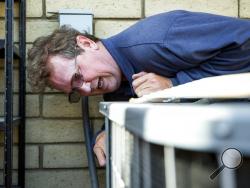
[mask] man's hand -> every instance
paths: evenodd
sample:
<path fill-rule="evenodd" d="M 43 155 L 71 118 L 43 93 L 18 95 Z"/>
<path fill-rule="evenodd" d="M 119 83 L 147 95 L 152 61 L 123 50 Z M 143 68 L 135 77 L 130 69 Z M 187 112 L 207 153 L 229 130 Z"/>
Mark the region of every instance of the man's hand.
<path fill-rule="evenodd" d="M 137 74 L 134 74 L 132 77 L 133 81 L 132 83 L 134 90 L 138 97 L 140 97 L 146 94 L 148 94 L 154 92 L 172 87 L 172 84 L 171 80 L 165 77 L 152 73 L 141 72 Z"/>
<path fill-rule="evenodd" d="M 97 136 L 96 141 L 96 142 L 93 149 L 96 156 L 98 160 L 100 166 L 105 166 L 106 162 L 106 158 L 105 143 L 105 138 L 106 136 L 105 131 L 103 131 Z"/>

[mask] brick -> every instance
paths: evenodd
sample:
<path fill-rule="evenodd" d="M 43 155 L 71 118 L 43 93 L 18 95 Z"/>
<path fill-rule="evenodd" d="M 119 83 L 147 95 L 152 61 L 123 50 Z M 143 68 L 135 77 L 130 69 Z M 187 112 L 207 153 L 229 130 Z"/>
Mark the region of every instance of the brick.
<path fill-rule="evenodd" d="M 13 170 L 12 179 L 13 185 L 17 185 L 18 183 L 18 181 L 17 170 Z M 0 185 L 3 185 L 3 176 L 4 178 L 3 174 L 3 170 L 0 170 Z"/>
<path fill-rule="evenodd" d="M 35 117 L 39 116 L 39 96 L 37 95 L 26 95 L 26 116 L 29 117 Z M 15 94 L 13 100 L 13 112 L 14 116 L 17 116 L 18 114 L 18 96 L 19 95 Z M 0 104 L 0 116 L 3 116 L 4 114 L 4 103 L 2 102 Z M 4 100 L 4 94 L 0 95 L 0 101 L 5 101 Z"/>
<path fill-rule="evenodd" d="M 37 93 L 33 91 L 27 79 L 26 81 L 26 92 L 33 93 Z"/>
<path fill-rule="evenodd" d="M 26 188 L 53 188 L 57 187 L 62 188 L 79 188 L 83 187 L 85 188 L 89 188 L 91 187 L 90 183 L 90 179 L 88 170 L 80 169 L 61 169 L 53 170 L 49 169 L 41 170 L 31 170 L 27 169 L 25 173 L 26 181 Z M 103 170 L 98 170 L 98 176 L 100 187 L 101 188 L 105 188 L 105 171 Z M 13 175 L 13 184 L 17 186 L 17 172 L 18 171 L 14 170 Z M 3 170 L 0 170 L 0 183 L 2 186 L 3 182 Z"/>
<path fill-rule="evenodd" d="M 0 92 L 4 92 L 5 88 L 4 74 L 4 70 L 2 69 L 0 69 Z M 0 63 L 1 63 L 1 62 L 0 61 Z"/>
<path fill-rule="evenodd" d="M 2 145 L 0 148 L 0 161 L 1 161 L 0 165 L 0 169 L 3 170 L 4 162 L 4 148 Z M 14 159 L 13 158 L 13 160 L 14 160 Z M 13 166 L 13 163 L 12 164 Z"/>
<path fill-rule="evenodd" d="M 39 161 L 38 163 L 39 156 L 38 158 L 39 153 L 38 146 L 27 146 L 26 144 L 26 158 L 25 163 L 26 168 L 38 168 L 39 166 Z M 18 169 L 18 148 L 19 147 L 15 146 L 13 148 L 13 169 Z M 0 147 L 0 161 L 4 161 L 4 148 L 2 147 Z M 3 163 L 0 163 L 0 169 L 3 169 Z"/>
<path fill-rule="evenodd" d="M 4 116 L 4 93 L 1 93 L 0 96 L 0 102 L 1 100 L 0 105 L 0 116 Z"/>
<path fill-rule="evenodd" d="M 16 21 L 15 20 L 13 24 L 14 26 L 14 42 L 18 42 L 19 40 L 19 31 L 17 30 L 18 26 L 17 28 L 18 24 L 18 22 Z M 4 20 L 0 20 L 0 38 L 5 38 L 5 22 Z"/>
<path fill-rule="evenodd" d="M 14 146 L 13 151 L 13 167 L 14 169 L 18 169 L 18 151 L 17 146 Z"/>
<path fill-rule="evenodd" d="M 26 7 L 26 16 L 29 17 L 41 17 L 42 15 L 42 0 L 27 0 Z M 0 2 L 0 17 L 5 17 L 5 4 L 4 2 Z M 19 3 L 15 2 L 14 5 L 14 17 L 19 17 Z"/>
<path fill-rule="evenodd" d="M 81 104 L 80 102 L 75 104 L 70 104 L 66 95 L 62 95 L 58 94 L 56 95 L 44 95 L 43 104 L 43 116 L 46 117 L 82 117 L 81 110 Z M 101 115 L 99 112 L 99 103 L 102 99 L 102 97 L 100 96 L 91 96 L 93 97 L 89 97 L 89 111 L 90 117 L 101 117 Z"/>
<path fill-rule="evenodd" d="M 135 0 L 118 1 L 110 0 L 76 0 L 72 1 L 64 0 L 46 0 L 46 13 L 49 12 L 58 12 L 60 8 L 61 9 L 82 9 L 91 11 L 94 15 L 95 17 L 110 18 L 140 18 L 141 16 L 141 1 Z"/>
<path fill-rule="evenodd" d="M 101 129 L 103 124 L 104 124 L 104 119 L 103 118 L 101 119 L 95 119 L 91 120 L 91 125 L 93 126 L 94 130 L 94 132 L 96 132 L 100 130 Z"/>
<path fill-rule="evenodd" d="M 35 117 L 39 116 L 39 96 L 37 95 L 26 95 L 26 116 L 29 117 Z M 14 116 L 17 116 L 18 114 L 18 94 L 15 94 L 14 97 L 13 102 L 14 100 L 13 108 L 13 112 Z M 3 116 L 4 114 L 4 103 L 2 102 L 0 104 L 0 116 Z M 4 93 L 0 94 L 0 101 L 5 101 L 4 100 Z M 17 91 L 17 82 L 15 82 L 14 85 L 14 91 Z M 1 77 L 3 76 L 0 76 L 0 85 L 3 81 Z M 0 92 L 3 92 L 4 88 L 2 86 Z"/>
<path fill-rule="evenodd" d="M 90 180 L 89 175 L 87 170 L 80 169 L 70 170 L 72 169 L 66 170 L 65 169 L 59 170 L 50 170 L 46 169 L 48 170 L 42 170 L 34 171 L 28 170 L 26 173 L 26 179 L 27 179 L 26 183 L 26 187 L 29 188 L 56 188 L 54 187 L 63 188 L 79 188 L 83 187 L 86 188 L 90 188 Z"/>
<path fill-rule="evenodd" d="M 106 186 L 106 178 L 105 169 L 97 169 L 98 180 L 100 188 L 105 188 Z"/>
<path fill-rule="evenodd" d="M 4 19 L 5 15 L 5 2 L 0 2 L 0 17 L 3 17 Z M 14 12 L 13 10 L 14 14 L 14 18 L 15 17 L 19 16 L 18 5 L 18 4 L 16 1 L 14 4 Z"/>
<path fill-rule="evenodd" d="M 43 116 L 46 117 L 81 117 L 81 107 L 80 103 L 78 103 L 70 104 L 66 95 L 56 94 L 58 95 L 44 95 L 43 102 Z"/>
<path fill-rule="evenodd" d="M 58 145 L 44 145 L 43 162 L 43 168 L 67 168 L 82 167 L 86 167 L 88 166 L 86 153 L 85 150 L 85 146 L 82 144 L 62 144 Z"/>
<path fill-rule="evenodd" d="M 26 143 L 26 163 L 25 161 L 26 165 L 25 164 L 26 168 L 32 169 L 35 168 L 39 168 L 39 146 L 37 145 L 27 145 Z"/>
<path fill-rule="evenodd" d="M 27 0 L 26 7 L 27 13 L 26 17 L 41 17 L 43 14 L 42 0 Z"/>
<path fill-rule="evenodd" d="M 25 184 L 26 182 L 26 188 L 56 188 L 54 187 L 63 188 L 91 188 L 90 181 L 89 172 L 86 170 L 81 169 L 65 170 L 50 170 L 46 169 L 48 170 L 26 170 L 25 176 L 26 178 Z M 105 188 L 105 171 L 103 170 L 98 170 L 98 176 L 100 187 L 101 188 Z M 15 170 L 13 173 L 13 184 L 17 186 L 17 173 Z M 3 182 L 3 171 L 0 171 L 0 183 L 2 186 Z"/>
<path fill-rule="evenodd" d="M 19 67 L 19 60 L 17 59 L 13 59 L 13 68 L 15 68 Z M 5 60 L 1 58 L 0 61 L 0 69 L 4 69 L 5 64 Z M 1 24 L 1 20 L 0 22 Z M 0 25 L 0 27 L 1 27 L 1 26 Z M 0 38 L 1 38 L 1 37 L 0 36 Z M 3 74 L 4 74 L 4 73 L 3 72 Z"/>
<path fill-rule="evenodd" d="M 119 21 L 115 20 L 104 20 L 106 21 L 101 20 L 97 20 L 95 23 L 95 35 L 100 38 L 106 38 L 116 34 L 124 30 L 130 26 L 136 23 L 136 21 L 122 20 Z"/>
<path fill-rule="evenodd" d="M 14 144 L 18 143 L 18 137 L 19 139 L 18 134 L 18 128 L 16 125 L 13 129 L 13 142 Z M 3 144 L 4 142 L 4 131 L 0 131 L 0 143 Z"/>
<path fill-rule="evenodd" d="M 4 116 L 4 93 L 0 93 L 0 117 L 3 116 Z"/>
<path fill-rule="evenodd" d="M 5 24 L 4 20 L 0 20 L 0 38 L 5 38 Z"/>
<path fill-rule="evenodd" d="M 5 77 L 4 70 L 4 69 L 0 69 L 0 92 L 4 92 L 5 90 L 5 82 L 4 75 Z M 18 80 L 18 75 L 19 75 L 17 70 L 14 70 L 13 79 L 14 83 L 13 84 L 14 92 L 17 92 L 18 90 L 19 85 L 18 82 L 19 78 Z"/>
<path fill-rule="evenodd" d="M 26 95 L 26 117 L 38 117 L 40 115 L 39 108 L 39 95 Z"/>
<path fill-rule="evenodd" d="M 18 99 L 18 95 L 16 94 L 14 94 L 13 101 L 13 116 L 18 116 L 19 104 Z"/>
<path fill-rule="evenodd" d="M 99 96 L 92 96 L 88 97 L 89 101 L 89 114 L 91 118 L 99 118 L 104 116 L 99 112 L 99 104 L 102 100 L 103 102 L 103 99 L 101 95 L 97 95 Z"/>
<path fill-rule="evenodd" d="M 13 116 L 17 116 L 18 114 L 18 96 L 16 95 L 14 95 L 13 100 Z M 4 94 L 0 94 L 0 102 L 1 100 L 0 105 L 0 116 L 4 116 L 4 102 L 1 101 L 4 101 Z"/>
<path fill-rule="evenodd" d="M 248 0 L 241 0 L 239 1 L 240 5 L 240 17 L 245 18 L 250 18 L 250 1 Z"/>
<path fill-rule="evenodd" d="M 26 42 L 33 42 L 36 38 L 41 36 L 45 36 L 53 32 L 54 30 L 54 29 L 58 28 L 58 21 L 56 20 L 49 20 L 51 21 L 43 20 L 29 20 L 27 21 L 26 36 Z"/>
<path fill-rule="evenodd" d="M 181 9 L 193 11 L 205 12 L 229 16 L 236 17 L 238 16 L 238 1 L 236 0 L 220 0 L 222 1 L 214 0 L 185 0 L 187 1 L 179 0 L 145 0 L 145 15 L 148 16 L 158 13 L 168 11 L 179 9 Z"/>
<path fill-rule="evenodd" d="M 12 72 L 14 73 L 13 76 L 13 86 L 14 92 L 18 92 L 19 90 L 19 70 L 16 70 L 16 69 Z"/>
<path fill-rule="evenodd" d="M 51 120 L 39 119 L 35 118 L 37 119 L 27 119 L 26 124 L 26 143 L 49 143 L 70 142 L 82 142 L 84 141 L 83 136 L 82 121 L 80 120 Z"/>

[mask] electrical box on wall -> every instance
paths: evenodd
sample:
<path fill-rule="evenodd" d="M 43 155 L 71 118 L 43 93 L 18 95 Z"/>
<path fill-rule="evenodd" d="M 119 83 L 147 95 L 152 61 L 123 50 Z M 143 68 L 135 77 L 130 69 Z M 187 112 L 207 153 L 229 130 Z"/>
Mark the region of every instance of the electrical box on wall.
<path fill-rule="evenodd" d="M 74 28 L 81 32 L 86 32 L 90 34 L 93 34 L 93 14 L 87 11 L 76 9 L 63 9 L 59 10 L 59 22 L 60 26 L 65 25 L 70 25 Z"/>

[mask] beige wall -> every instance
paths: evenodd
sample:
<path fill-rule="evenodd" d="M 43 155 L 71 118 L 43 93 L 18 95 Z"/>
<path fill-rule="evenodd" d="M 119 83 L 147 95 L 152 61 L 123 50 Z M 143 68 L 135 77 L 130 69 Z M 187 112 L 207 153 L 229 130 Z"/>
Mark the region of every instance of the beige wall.
<path fill-rule="evenodd" d="M 48 90 L 42 95 L 36 93 L 32 93 L 28 85 L 27 87 L 27 100 L 26 151 L 26 180 L 27 188 L 52 188 L 56 187 L 61 188 L 73 188 L 90 187 L 87 159 L 85 152 L 82 126 L 81 121 L 81 108 L 80 104 L 69 104 L 65 95 L 57 91 Z M 58 27 L 58 22 L 56 18 L 52 18 L 48 11 L 56 12 L 61 8 L 75 8 L 88 9 L 94 13 L 94 32 L 96 36 L 103 38 L 113 35 L 133 24 L 141 18 L 165 11 L 180 9 L 209 12 L 219 14 L 236 17 L 250 18 L 250 0 L 126 0 L 122 1 L 112 0 L 27 0 L 27 49 L 30 47 L 35 38 L 41 35 L 46 35 Z M 100 97 L 90 97 L 90 111 L 91 121 L 95 127 L 100 127 L 103 122 L 103 118 L 98 112 L 98 102 L 103 99 Z M 0 60 L 0 116 L 3 116 L 3 95 L 4 89 L 3 60 Z M 0 38 L 4 37 L 4 4 L 0 1 Z M 0 161 L 3 161 L 3 134 L 0 132 Z M 99 172 L 102 184 L 104 184 L 104 170 L 100 169 Z M 15 41 L 18 41 L 17 22 L 15 22 Z M 14 151 L 14 159 L 18 158 L 16 145 Z M 17 130 L 14 130 L 14 137 L 15 144 L 17 139 Z M 17 81 L 15 81 L 14 90 L 18 91 Z M 14 168 L 17 168 L 16 160 L 14 160 Z M 16 3 L 15 16 L 18 13 Z M 16 70 L 14 74 L 15 79 L 18 74 Z M 17 114 L 16 106 L 13 113 Z M 0 169 L 4 168 L 1 162 Z M 16 174 L 13 179 L 16 183 Z M 15 70 L 18 65 L 15 62 Z M 0 184 L 3 181 L 1 175 Z"/>

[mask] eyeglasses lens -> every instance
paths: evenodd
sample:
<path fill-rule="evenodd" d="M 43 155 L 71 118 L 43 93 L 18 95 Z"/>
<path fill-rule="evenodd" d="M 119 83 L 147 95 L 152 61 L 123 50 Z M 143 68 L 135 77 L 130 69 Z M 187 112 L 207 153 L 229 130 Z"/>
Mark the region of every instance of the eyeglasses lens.
<path fill-rule="evenodd" d="M 75 73 L 72 77 L 71 84 L 72 90 L 69 94 L 69 98 L 68 98 L 70 103 L 74 103 L 79 102 L 79 101 L 81 97 L 81 96 L 77 89 L 81 87 L 82 86 L 84 81 L 83 79 L 83 75 L 79 73 Z"/>
<path fill-rule="evenodd" d="M 72 88 L 78 88 L 82 86 L 83 82 L 83 76 L 79 73 L 75 73 L 72 78 L 71 84 L 72 86 Z"/>
<path fill-rule="evenodd" d="M 80 93 L 75 89 L 73 89 L 69 94 L 69 98 L 68 98 L 70 103 L 75 103 L 79 102 L 79 101 L 81 97 Z"/>

